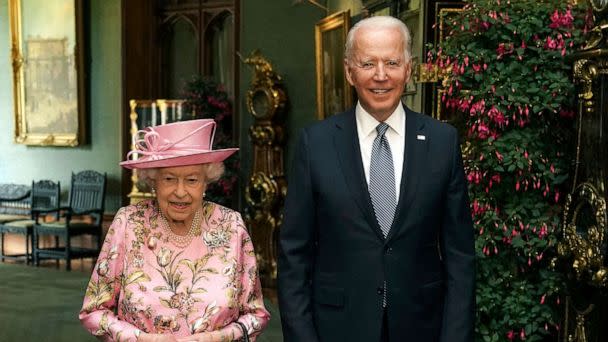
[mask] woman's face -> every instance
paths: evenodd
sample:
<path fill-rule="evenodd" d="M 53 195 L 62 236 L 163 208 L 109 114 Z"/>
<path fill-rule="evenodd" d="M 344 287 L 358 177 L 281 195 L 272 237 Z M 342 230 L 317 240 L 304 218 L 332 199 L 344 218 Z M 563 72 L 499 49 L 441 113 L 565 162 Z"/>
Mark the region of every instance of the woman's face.
<path fill-rule="evenodd" d="M 202 206 L 203 198 L 203 194 L 207 186 L 202 165 L 194 165 L 192 166 L 184 166 L 163 168 L 159 169 L 155 179 L 156 195 L 160 210 L 169 221 L 175 221 L 187 223 L 193 219 L 194 215 Z"/>

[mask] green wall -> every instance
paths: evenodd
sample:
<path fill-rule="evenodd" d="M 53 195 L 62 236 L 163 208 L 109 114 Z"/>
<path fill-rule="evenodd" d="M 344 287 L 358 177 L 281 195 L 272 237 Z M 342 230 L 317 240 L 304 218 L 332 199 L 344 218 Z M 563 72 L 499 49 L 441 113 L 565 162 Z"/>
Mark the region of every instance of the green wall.
<path fill-rule="evenodd" d="M 316 120 L 315 57 L 314 27 L 315 23 L 326 15 L 322 9 L 308 4 L 292 5 L 292 1 L 242 0 L 241 8 L 240 52 L 245 56 L 255 49 L 259 49 L 264 56 L 270 60 L 278 74 L 282 77 L 287 90 L 289 102 L 285 117 L 287 140 L 285 163 L 287 170 L 292 157 L 291 153 L 300 128 Z M 239 109 L 240 117 L 241 157 L 243 180 L 248 180 L 251 162 L 251 146 L 248 134 L 248 129 L 253 122 L 252 116 L 247 111 L 245 104 L 246 93 L 251 83 L 252 70 L 247 65 L 242 65 L 240 75 L 240 98 Z"/>
<path fill-rule="evenodd" d="M 87 38 L 90 45 L 89 79 L 87 86 L 90 90 L 90 109 L 87 115 L 90 129 L 89 135 L 90 141 L 84 146 L 73 148 L 45 147 L 33 147 L 13 143 L 14 125 L 14 115 L 12 95 L 12 70 L 10 62 L 10 32 L 8 16 L 8 0 L 0 0 L 0 76 L 0 138 L 0 183 L 13 183 L 30 184 L 32 180 L 49 179 L 61 182 L 66 201 L 72 171 L 91 169 L 108 173 L 108 183 L 106 207 L 107 212 L 115 212 L 120 205 L 120 169 L 117 164 L 121 158 L 120 118 L 121 78 L 121 67 L 120 0 L 89 0 L 89 17 L 90 33 Z"/>
<path fill-rule="evenodd" d="M 359 14 L 362 10 L 363 6 L 361 0 L 327 0 L 327 6 L 330 13 L 334 13 L 340 11 L 346 10 L 350 10 L 351 16 Z"/>

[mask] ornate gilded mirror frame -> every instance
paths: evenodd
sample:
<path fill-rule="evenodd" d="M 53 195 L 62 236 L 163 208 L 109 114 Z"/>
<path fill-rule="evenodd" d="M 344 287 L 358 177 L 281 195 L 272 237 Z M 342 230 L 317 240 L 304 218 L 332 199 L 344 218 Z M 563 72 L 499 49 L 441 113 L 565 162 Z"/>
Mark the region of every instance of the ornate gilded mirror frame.
<path fill-rule="evenodd" d="M 594 185 L 586 182 L 578 186 L 573 193 L 568 196 L 565 204 L 564 217 L 565 226 L 563 230 L 562 240 L 558 245 L 558 252 L 560 256 L 571 261 L 571 268 L 577 280 L 587 282 L 593 286 L 602 287 L 608 286 L 608 268 L 605 267 L 606 249 L 605 231 L 607 218 L 606 201 Z"/>
<path fill-rule="evenodd" d="M 567 277 L 563 329 L 563 342 L 608 341 L 608 327 L 605 323 L 608 316 L 608 298 L 605 293 L 608 288 L 608 216 L 605 203 L 608 198 L 607 158 L 604 152 L 607 141 L 608 121 L 606 121 L 608 71 L 608 0 L 572 1 L 575 4 L 590 6 L 593 12 L 595 26 L 590 30 L 585 38 L 585 46 L 565 57 L 573 64 L 573 80 L 578 93 L 578 101 L 576 151 L 572 189 L 565 202 L 562 237 L 558 245 L 558 257 L 553 265 L 559 265 Z"/>
<path fill-rule="evenodd" d="M 11 55 L 13 74 L 13 91 L 15 130 L 15 143 L 43 146 L 76 146 L 85 143 L 85 110 L 86 106 L 85 85 L 85 73 L 84 22 L 83 17 L 85 2 L 81 0 L 72 0 L 40 2 L 31 0 L 9 0 L 9 15 L 11 35 Z M 48 21 L 49 16 L 54 20 Z"/>

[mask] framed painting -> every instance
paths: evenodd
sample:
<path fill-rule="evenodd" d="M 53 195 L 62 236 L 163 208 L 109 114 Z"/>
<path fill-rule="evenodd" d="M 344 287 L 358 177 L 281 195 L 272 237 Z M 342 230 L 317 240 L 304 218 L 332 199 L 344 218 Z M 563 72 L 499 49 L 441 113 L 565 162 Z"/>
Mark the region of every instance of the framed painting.
<path fill-rule="evenodd" d="M 346 10 L 329 16 L 318 22 L 315 26 L 315 47 L 316 69 L 317 117 L 323 119 L 333 114 L 344 111 L 352 105 L 352 89 L 345 76 L 343 62 L 343 55 L 346 36 L 350 27 L 350 11 Z"/>
<path fill-rule="evenodd" d="M 33 0 L 9 0 L 11 39 L 11 55 L 13 71 L 13 92 L 15 127 L 15 142 L 28 145 L 49 146 L 75 146 L 84 144 L 85 134 L 85 110 L 86 106 L 84 58 L 85 60 L 83 8 L 85 0 L 58 0 L 42 2 Z"/>

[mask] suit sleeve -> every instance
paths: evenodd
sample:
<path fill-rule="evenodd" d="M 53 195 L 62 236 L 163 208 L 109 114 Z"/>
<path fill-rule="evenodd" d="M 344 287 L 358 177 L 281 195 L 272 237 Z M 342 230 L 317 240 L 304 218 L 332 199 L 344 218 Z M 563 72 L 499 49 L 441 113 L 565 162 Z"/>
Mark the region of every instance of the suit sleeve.
<path fill-rule="evenodd" d="M 289 342 L 314 342 L 318 340 L 313 318 L 312 301 L 311 274 L 314 258 L 315 234 L 315 213 L 314 194 L 312 188 L 309 153 L 308 135 L 304 129 L 301 134 L 297 147 L 291 170 L 284 212 L 284 218 L 279 238 L 278 273 L 278 295 L 284 341 Z"/>
<path fill-rule="evenodd" d="M 441 333 L 441 342 L 470 342 L 474 340 L 475 308 L 475 269 L 474 232 L 469 205 L 468 189 L 465 177 L 460 146 L 457 131 L 452 128 L 453 138 L 452 170 L 445 199 L 441 233 L 441 248 L 444 259 L 444 265 L 446 277 L 444 310 Z"/>

